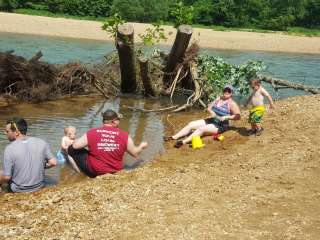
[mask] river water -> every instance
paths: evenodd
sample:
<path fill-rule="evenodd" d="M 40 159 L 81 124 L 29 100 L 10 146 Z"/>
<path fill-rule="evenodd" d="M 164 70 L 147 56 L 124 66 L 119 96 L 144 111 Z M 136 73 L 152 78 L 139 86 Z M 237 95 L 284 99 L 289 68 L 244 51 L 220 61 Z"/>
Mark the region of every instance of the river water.
<path fill-rule="evenodd" d="M 165 101 L 123 98 L 119 98 L 112 101 L 105 101 L 102 97 L 81 97 L 36 104 L 24 104 L 13 107 L 0 108 L 0 123 L 3 127 L 7 118 L 14 116 L 23 116 L 29 123 L 29 135 L 40 137 L 49 142 L 53 152 L 59 151 L 61 138 L 63 134 L 63 128 L 68 125 L 73 125 L 78 129 L 78 137 L 89 128 L 99 126 L 101 122 L 101 112 L 108 108 L 118 110 L 124 114 L 124 118 L 121 122 L 121 128 L 129 132 L 137 143 L 144 139 L 149 142 L 150 146 L 141 156 L 140 160 L 136 161 L 126 155 L 126 169 L 134 168 L 143 162 L 148 161 L 164 151 L 162 139 L 165 127 L 164 115 L 153 113 L 142 113 L 138 111 L 132 111 L 124 106 L 142 107 L 147 109 L 158 108 L 168 105 Z M 79 61 L 86 64 L 94 64 L 101 60 L 105 54 L 115 50 L 113 43 L 98 41 L 45 37 L 4 33 L 0 33 L 0 51 L 14 50 L 16 54 L 30 59 L 36 52 L 41 50 L 43 54 L 42 60 L 52 63 L 63 64 L 73 61 Z M 250 60 L 261 60 L 268 66 L 266 73 L 276 77 L 311 85 L 319 86 L 320 55 L 307 54 L 293 54 L 262 52 L 217 50 L 213 49 L 203 49 L 202 53 L 221 57 L 232 63 L 240 64 Z M 67 166 L 63 165 L 47 171 L 47 181 L 51 183 L 77 181 L 80 176 L 71 171 Z M 274 98 L 283 98 L 306 93 L 287 89 L 277 93 L 269 89 Z M 5 135 L 0 134 L 0 153 L 2 154 L 7 142 Z M 162 50 L 168 51 L 169 47 L 161 46 Z"/>

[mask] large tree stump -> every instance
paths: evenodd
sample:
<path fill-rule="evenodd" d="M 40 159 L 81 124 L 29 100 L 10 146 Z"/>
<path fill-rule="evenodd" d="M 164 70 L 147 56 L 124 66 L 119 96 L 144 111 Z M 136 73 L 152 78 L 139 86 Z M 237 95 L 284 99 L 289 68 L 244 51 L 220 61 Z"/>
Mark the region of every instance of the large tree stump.
<path fill-rule="evenodd" d="M 174 75 L 173 72 L 175 69 L 178 63 L 182 61 L 184 55 L 187 48 L 193 32 L 192 27 L 188 25 L 182 25 L 178 27 L 177 34 L 172 48 L 167 62 L 164 71 L 164 75 L 163 82 L 165 86 L 169 85 Z"/>
<path fill-rule="evenodd" d="M 116 40 L 116 47 L 118 51 L 120 63 L 121 77 L 121 91 L 124 93 L 134 93 L 136 90 L 136 71 L 135 66 L 134 43 L 134 30 L 132 25 L 126 23 L 119 26 L 118 28 Z"/>
<path fill-rule="evenodd" d="M 146 97 L 147 96 L 155 96 L 155 93 L 152 87 L 149 75 L 148 59 L 144 58 L 139 58 L 138 61 L 139 61 L 140 69 L 140 77 L 144 87 Z"/>

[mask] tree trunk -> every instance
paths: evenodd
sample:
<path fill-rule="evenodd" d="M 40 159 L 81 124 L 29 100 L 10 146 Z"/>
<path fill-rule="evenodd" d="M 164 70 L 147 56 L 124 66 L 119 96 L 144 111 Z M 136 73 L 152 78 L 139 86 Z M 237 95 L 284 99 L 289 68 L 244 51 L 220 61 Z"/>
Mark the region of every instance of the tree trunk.
<path fill-rule="evenodd" d="M 152 87 L 151 82 L 149 77 L 148 60 L 149 59 L 143 58 L 139 58 L 140 72 L 140 77 L 142 81 L 144 88 L 146 97 L 147 96 L 155 96 L 155 93 Z"/>
<path fill-rule="evenodd" d="M 182 25 L 178 27 L 176 38 L 167 61 L 166 66 L 164 70 L 164 75 L 163 82 L 165 86 L 169 85 L 172 79 L 172 76 L 174 76 L 173 72 L 175 69 L 178 63 L 182 61 L 184 55 L 187 48 L 193 32 L 192 27 L 188 25 Z"/>
<path fill-rule="evenodd" d="M 132 25 L 128 24 L 123 24 L 118 27 L 117 35 L 116 40 L 116 46 L 118 51 L 120 63 L 121 77 L 121 91 L 124 93 L 135 93 L 137 85 L 136 84 L 136 71 L 135 66 L 134 43 L 134 30 Z"/>

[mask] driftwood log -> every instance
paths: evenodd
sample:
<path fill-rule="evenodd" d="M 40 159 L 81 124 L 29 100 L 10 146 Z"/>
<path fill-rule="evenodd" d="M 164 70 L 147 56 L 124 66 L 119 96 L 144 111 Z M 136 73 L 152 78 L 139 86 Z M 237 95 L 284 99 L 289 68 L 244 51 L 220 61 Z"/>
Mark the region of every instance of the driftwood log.
<path fill-rule="evenodd" d="M 136 82 L 136 75 L 134 47 L 134 27 L 130 24 L 126 23 L 119 26 L 117 31 L 116 42 L 116 47 L 118 51 L 120 64 L 121 78 L 121 91 L 124 93 L 135 93 L 137 85 Z"/>
<path fill-rule="evenodd" d="M 39 60 L 43 55 L 41 51 L 39 51 L 28 61 L 31 62 L 35 62 Z"/>
<path fill-rule="evenodd" d="M 280 89 L 284 87 L 287 88 L 291 88 L 299 90 L 301 90 L 314 94 L 320 94 L 320 88 L 313 87 L 298 83 L 296 83 L 281 79 L 279 79 L 267 76 L 259 76 L 260 80 L 271 84 L 275 90 Z"/>
<path fill-rule="evenodd" d="M 140 67 L 140 77 L 144 87 L 145 93 L 144 91 L 145 96 L 150 96 L 154 97 L 155 95 L 155 93 L 153 89 L 149 75 L 149 62 L 147 58 L 141 58 L 143 57 L 139 58 L 138 59 Z"/>
<path fill-rule="evenodd" d="M 173 75 L 174 75 L 173 71 L 174 71 L 177 65 L 183 61 L 183 58 L 190 41 L 193 31 L 191 26 L 187 25 L 182 25 L 178 27 L 177 33 L 173 46 L 169 55 L 168 60 L 164 69 L 163 85 L 168 86 L 172 80 Z"/>

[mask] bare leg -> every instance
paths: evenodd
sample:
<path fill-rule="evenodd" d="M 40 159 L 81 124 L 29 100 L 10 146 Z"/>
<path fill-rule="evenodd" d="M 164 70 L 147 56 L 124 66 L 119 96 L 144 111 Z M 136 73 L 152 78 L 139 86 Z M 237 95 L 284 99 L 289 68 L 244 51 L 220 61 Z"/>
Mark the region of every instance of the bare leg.
<path fill-rule="evenodd" d="M 208 124 L 206 125 L 201 127 L 197 129 L 189 136 L 185 139 L 183 140 L 183 144 L 189 143 L 192 139 L 193 136 L 202 136 L 206 134 L 214 134 L 218 133 L 218 128 L 213 124 Z"/>
<path fill-rule="evenodd" d="M 193 121 L 189 123 L 176 134 L 173 136 L 172 137 L 174 140 L 178 139 L 187 135 L 193 130 L 195 130 L 202 127 L 206 125 L 205 121 L 202 119 L 203 120 L 199 120 Z"/>
<path fill-rule="evenodd" d="M 70 164 L 77 173 L 80 173 L 81 172 L 74 160 L 70 155 L 68 155 L 68 159 Z"/>

